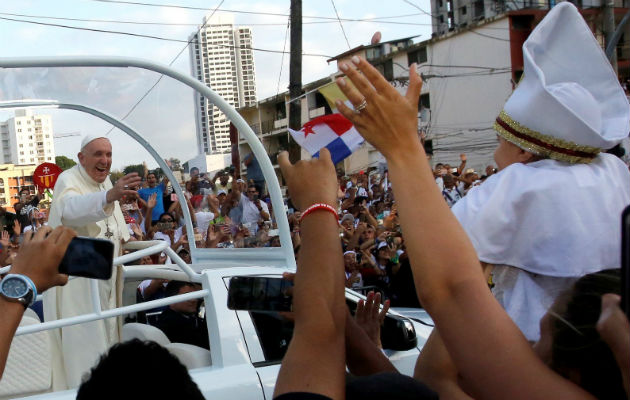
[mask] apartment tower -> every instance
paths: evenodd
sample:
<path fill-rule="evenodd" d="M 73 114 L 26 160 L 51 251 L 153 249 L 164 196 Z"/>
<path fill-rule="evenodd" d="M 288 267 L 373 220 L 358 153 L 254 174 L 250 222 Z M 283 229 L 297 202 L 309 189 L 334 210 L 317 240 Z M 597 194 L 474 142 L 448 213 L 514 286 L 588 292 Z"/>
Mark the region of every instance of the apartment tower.
<path fill-rule="evenodd" d="M 256 105 L 256 97 L 255 74 L 252 48 L 252 33 L 249 27 L 234 27 L 232 15 L 220 15 L 208 19 L 204 18 L 202 27 L 195 33 L 190 36 L 190 52 L 192 73 L 194 77 L 212 89 L 235 108 Z M 229 120 L 220 110 L 206 99 L 195 93 L 195 107 L 198 153 L 212 154 L 217 153 L 229 153 L 231 149 L 229 133 Z"/>

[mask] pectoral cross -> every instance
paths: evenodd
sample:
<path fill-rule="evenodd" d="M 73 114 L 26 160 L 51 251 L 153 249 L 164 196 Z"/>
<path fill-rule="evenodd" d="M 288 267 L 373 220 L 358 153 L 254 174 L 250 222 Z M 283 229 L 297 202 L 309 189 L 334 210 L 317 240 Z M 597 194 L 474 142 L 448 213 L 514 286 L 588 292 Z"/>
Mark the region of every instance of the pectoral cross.
<path fill-rule="evenodd" d="M 112 231 L 111 231 L 108 223 L 106 220 L 106 231 L 104 235 L 107 239 L 111 239 L 114 235 Z"/>

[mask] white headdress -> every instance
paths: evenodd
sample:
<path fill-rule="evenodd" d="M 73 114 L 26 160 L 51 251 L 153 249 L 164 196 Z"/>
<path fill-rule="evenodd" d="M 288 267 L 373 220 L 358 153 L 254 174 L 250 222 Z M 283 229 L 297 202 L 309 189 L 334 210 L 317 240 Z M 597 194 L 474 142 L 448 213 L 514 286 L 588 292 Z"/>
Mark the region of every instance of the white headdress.
<path fill-rule="evenodd" d="M 553 8 L 532 32 L 523 45 L 524 74 L 518 86 L 506 103 L 494 125 L 495 130 L 505 139 L 530 152 L 557 160 L 575 163 L 587 163 L 593 160 L 601 150 L 613 147 L 629 134 L 630 128 L 630 106 L 616 75 L 595 37 L 575 6 L 568 2 L 562 2 Z"/>

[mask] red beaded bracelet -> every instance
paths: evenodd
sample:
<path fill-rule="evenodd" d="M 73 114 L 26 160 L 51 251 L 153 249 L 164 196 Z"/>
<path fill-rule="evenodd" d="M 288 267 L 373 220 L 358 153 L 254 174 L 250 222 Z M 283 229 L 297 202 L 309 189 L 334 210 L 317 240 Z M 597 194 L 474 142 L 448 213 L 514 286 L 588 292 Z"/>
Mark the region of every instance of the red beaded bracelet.
<path fill-rule="evenodd" d="M 299 222 L 303 222 L 301 221 L 308 215 L 315 211 L 320 210 L 324 210 L 330 212 L 334 215 L 337 222 L 339 225 L 339 219 L 338 214 L 334 207 L 328 204 L 324 203 L 315 203 L 307 208 L 301 215 Z"/>

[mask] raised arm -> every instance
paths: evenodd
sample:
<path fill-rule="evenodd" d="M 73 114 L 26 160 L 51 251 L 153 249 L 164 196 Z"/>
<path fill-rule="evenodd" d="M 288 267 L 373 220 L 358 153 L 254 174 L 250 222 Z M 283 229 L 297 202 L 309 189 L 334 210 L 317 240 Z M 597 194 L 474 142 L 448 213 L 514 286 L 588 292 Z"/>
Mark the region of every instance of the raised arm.
<path fill-rule="evenodd" d="M 13 262 L 10 273 L 24 275 L 31 279 L 40 294 L 49 288 L 55 286 L 65 285 L 68 279 L 67 275 L 58 274 L 58 266 L 70 242 L 76 233 L 68 227 L 59 226 L 54 231 L 48 227 L 43 227 L 33 236 L 31 231 L 25 234 L 21 249 Z M 0 314 L 2 318 L 0 325 L 0 378 L 2 377 L 11 342 L 24 313 L 25 308 L 21 303 L 11 302 L 0 296 Z"/>
<path fill-rule="evenodd" d="M 273 397 L 290 392 L 307 392 L 324 395 L 334 399 L 343 399 L 345 392 L 345 345 L 344 336 L 346 313 L 344 294 L 344 283 L 343 262 L 335 215 L 328 211 L 317 210 L 303 219 L 301 225 L 303 239 L 294 283 L 293 307 L 295 314 L 295 328 L 291 343 L 283 360 Z M 323 148 L 320 152 L 320 158 L 291 165 L 286 152 L 280 154 L 278 161 L 287 182 L 292 201 L 298 209 L 303 210 L 316 203 L 325 203 L 334 208 L 336 204 L 336 176 L 329 152 Z"/>
<path fill-rule="evenodd" d="M 375 146 L 387 158 L 389 172 L 400 214 L 400 220 L 408 248 L 415 284 L 421 302 L 433 318 L 459 371 L 480 398 L 491 399 L 518 398 L 539 399 L 546 398 L 583 399 L 592 397 L 577 386 L 548 369 L 534 353 L 530 345 L 487 288 L 477 256 L 467 236 L 443 200 L 435 182 L 417 131 L 417 108 L 422 82 L 416 71 L 415 64 L 410 67 L 409 88 L 404 98 L 365 60 L 353 56 L 352 62 L 363 74 L 346 64 L 339 65 L 358 89 L 351 89 L 341 78 L 338 83 L 348 98 L 356 106 L 366 99 L 367 107 L 357 114 L 338 101 L 338 108 L 354 125 L 368 142 Z M 436 242 L 431 238 L 437 233 L 452 240 Z"/>

